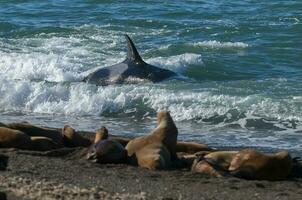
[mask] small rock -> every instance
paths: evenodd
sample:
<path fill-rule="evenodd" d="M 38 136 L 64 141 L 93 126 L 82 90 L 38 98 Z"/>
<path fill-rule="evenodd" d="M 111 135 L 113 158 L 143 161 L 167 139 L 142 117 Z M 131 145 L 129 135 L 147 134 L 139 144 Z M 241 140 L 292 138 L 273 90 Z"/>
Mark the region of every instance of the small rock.
<path fill-rule="evenodd" d="M 6 193 L 2 192 L 0 192 L 0 200 L 7 200 L 7 196 Z"/>

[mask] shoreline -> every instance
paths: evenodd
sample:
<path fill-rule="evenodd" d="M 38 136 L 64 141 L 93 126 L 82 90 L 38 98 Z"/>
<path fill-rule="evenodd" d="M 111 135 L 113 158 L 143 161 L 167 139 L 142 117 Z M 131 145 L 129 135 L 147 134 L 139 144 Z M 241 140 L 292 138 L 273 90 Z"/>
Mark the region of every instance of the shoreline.
<path fill-rule="evenodd" d="M 5 170 L 0 170 L 0 192 L 6 193 L 8 199 L 18 200 L 31 199 L 236 199 L 302 199 L 302 174 L 297 178 L 290 177 L 289 179 L 282 181 L 269 181 L 247 180 L 231 177 L 214 178 L 207 175 L 194 173 L 187 169 L 178 169 L 153 171 L 125 164 L 99 164 L 90 162 L 83 158 L 84 147 L 79 147 L 75 148 L 65 148 L 42 152 L 6 148 L 0 149 L 0 155 L 4 155 L 8 157 L 8 164 Z M 92 132 L 84 131 L 78 131 L 81 135 L 87 138 L 93 137 Z"/>
<path fill-rule="evenodd" d="M 60 150 L 61 154 L 50 152 L 38 152 L 10 149 L 1 149 L 0 154 L 9 156 L 8 168 L 4 171 L 0 171 L 0 191 L 8 193 L 22 199 L 132 199 L 244 199 L 301 199 L 302 195 L 302 178 L 293 178 L 283 181 L 269 181 L 247 180 L 231 177 L 213 178 L 206 175 L 193 173 L 188 170 L 152 171 L 145 169 L 124 164 L 98 164 L 89 162 L 84 159 L 79 159 L 78 156 L 83 150 L 83 148 L 67 149 Z"/>

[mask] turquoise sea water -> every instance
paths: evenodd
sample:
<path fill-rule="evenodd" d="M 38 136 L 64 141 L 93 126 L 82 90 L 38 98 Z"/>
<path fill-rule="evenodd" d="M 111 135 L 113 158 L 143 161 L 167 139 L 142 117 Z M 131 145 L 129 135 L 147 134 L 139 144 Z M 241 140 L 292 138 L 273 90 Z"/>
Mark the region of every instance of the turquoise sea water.
<path fill-rule="evenodd" d="M 113 133 L 123 135 L 141 135 L 154 128 L 156 111 L 169 109 L 180 131 L 179 138 L 204 142 L 214 146 L 235 146 L 293 150 L 302 151 L 302 1 L 298 0 L 276 1 L 239 0 L 221 1 L 140 1 L 69 1 L 65 0 L 31 1 L 11 0 L 0 2 L 0 121 L 29 121 L 36 124 L 60 127 L 68 123 L 79 129 L 94 130 L 103 125 L 107 126 Z M 175 80 L 158 84 L 126 85 L 99 87 L 81 82 L 86 75 L 98 68 L 120 62 L 126 57 L 126 44 L 123 34 L 129 34 L 134 41 L 141 55 L 148 63 L 172 70 L 187 78 L 185 81 Z"/>

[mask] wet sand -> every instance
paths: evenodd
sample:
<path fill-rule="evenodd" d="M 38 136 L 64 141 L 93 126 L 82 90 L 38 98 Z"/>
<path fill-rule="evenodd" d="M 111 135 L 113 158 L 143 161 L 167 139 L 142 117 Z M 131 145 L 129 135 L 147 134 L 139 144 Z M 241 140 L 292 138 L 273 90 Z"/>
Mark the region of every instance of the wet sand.
<path fill-rule="evenodd" d="M 153 171 L 123 164 L 98 164 L 89 162 L 82 157 L 85 148 L 64 148 L 62 149 L 45 152 L 40 152 L 10 149 L 0 149 L 0 155 L 4 155 L 8 157 L 8 162 L 6 168 L 4 166 L 0 171 L 0 191 L 6 194 L 8 199 L 167 199 L 277 199 L 302 199 L 302 176 L 301 171 L 297 172 L 300 176 L 291 177 L 285 181 L 252 181 L 240 179 L 232 177 L 216 178 L 212 178 L 206 175 L 192 173 L 187 169 L 163 171 Z"/>

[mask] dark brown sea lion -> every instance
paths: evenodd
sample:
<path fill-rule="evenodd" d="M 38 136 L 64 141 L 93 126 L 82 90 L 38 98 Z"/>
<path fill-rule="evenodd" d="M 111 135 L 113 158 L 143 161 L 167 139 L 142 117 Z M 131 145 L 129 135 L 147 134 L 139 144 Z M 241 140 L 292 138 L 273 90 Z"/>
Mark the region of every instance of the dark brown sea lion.
<path fill-rule="evenodd" d="M 171 160 L 167 160 L 161 163 L 169 163 L 177 158 L 176 155 L 176 146 L 178 131 L 175 125 L 173 120 L 168 112 L 158 112 L 157 117 L 158 125 L 150 134 L 136 138 L 132 140 L 127 144 L 126 148 L 128 152 L 128 156 L 134 158 L 133 160 L 137 160 L 137 164 L 150 169 L 158 165 L 157 159 L 166 159 L 170 156 L 166 156 L 166 152 L 165 147 L 170 154 Z M 150 153 L 149 157 L 140 152 Z M 145 158 L 150 158 L 149 160 Z M 147 148 L 144 150 L 142 149 Z"/>
<path fill-rule="evenodd" d="M 75 130 L 75 129 L 68 125 L 65 125 L 62 130 L 63 140 L 64 146 L 69 147 L 77 147 L 81 146 L 84 147 L 88 147 L 92 144 L 91 140 L 88 139 L 82 136 L 78 133 Z"/>
<path fill-rule="evenodd" d="M 130 140 L 131 142 L 132 138 L 128 138 L 114 135 L 109 135 L 109 139 L 115 140 L 116 141 L 123 145 L 125 147 L 129 142 Z"/>
<path fill-rule="evenodd" d="M 0 127 L 0 147 L 5 148 L 12 148 L 27 149 L 31 149 L 31 141 L 30 137 L 26 134 L 18 130 L 10 129 L 11 128 Z"/>
<path fill-rule="evenodd" d="M 118 142 L 114 140 L 108 139 L 108 131 L 104 126 L 96 131 L 95 140 L 95 142 L 88 150 L 86 158 L 95 162 L 100 163 L 122 163 L 126 162 L 127 155 L 127 151 L 125 149 L 123 145 L 122 145 Z"/>
<path fill-rule="evenodd" d="M 251 149 L 246 149 L 240 151 L 233 159 L 230 165 L 229 170 L 231 174 L 237 177 L 248 179 L 267 180 L 272 180 L 270 181 L 278 180 L 282 180 L 288 177 L 291 171 L 293 165 L 293 161 L 291 157 L 287 151 L 283 151 L 273 154 L 267 154 L 261 153 Z"/>
<path fill-rule="evenodd" d="M 203 156 L 201 156 L 195 159 L 192 165 L 191 171 L 205 174 L 209 174 L 210 176 L 217 177 L 222 177 L 222 176 L 227 174 L 228 173 L 228 169 L 232 160 L 238 152 L 239 151 L 215 151 L 217 152 L 212 152 Z"/>
<path fill-rule="evenodd" d="M 31 137 L 30 136 L 31 142 L 31 148 L 32 150 L 43 151 L 48 151 L 54 149 L 60 148 L 60 146 L 51 139 L 47 137 L 35 136 Z"/>
<path fill-rule="evenodd" d="M 7 127 L 13 129 L 21 131 L 29 136 L 38 136 L 47 137 L 51 139 L 60 146 L 63 147 L 63 138 L 61 133 L 59 130 L 50 128 L 47 128 L 36 126 L 26 122 L 22 123 L 11 123 L 7 124 Z"/>

